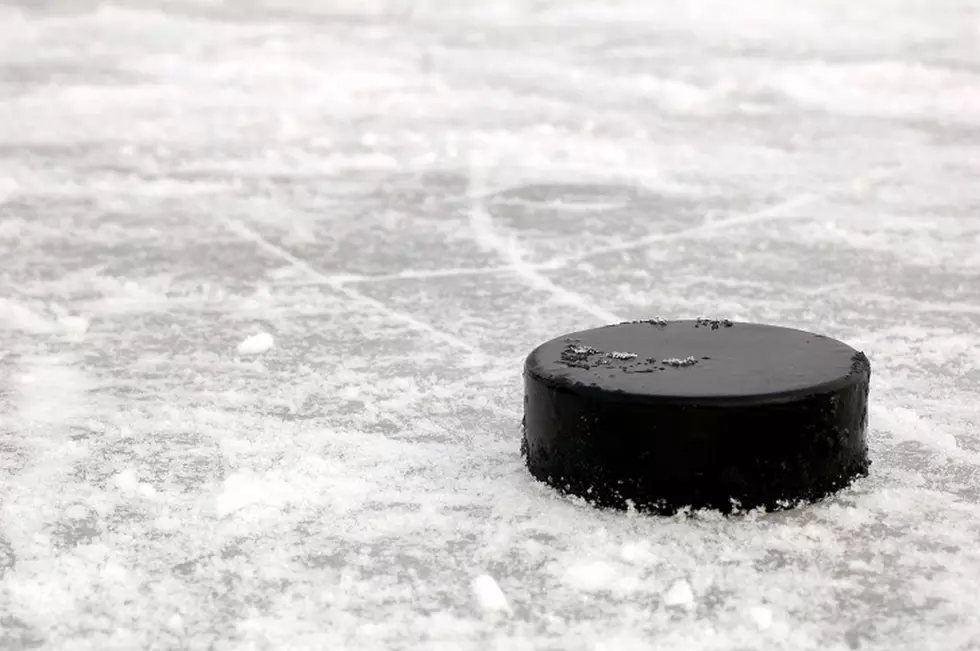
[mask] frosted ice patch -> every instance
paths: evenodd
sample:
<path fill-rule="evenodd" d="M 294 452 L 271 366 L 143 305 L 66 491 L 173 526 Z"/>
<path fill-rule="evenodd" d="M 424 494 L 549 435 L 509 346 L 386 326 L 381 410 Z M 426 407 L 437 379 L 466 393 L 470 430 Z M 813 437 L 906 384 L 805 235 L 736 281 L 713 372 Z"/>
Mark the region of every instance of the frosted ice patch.
<path fill-rule="evenodd" d="M 976 638 L 978 559 L 966 552 L 977 538 L 978 380 L 976 192 L 972 61 L 980 24 L 968 1 L 948 3 L 942 11 L 905 11 L 912 3 L 879 3 L 872 12 L 838 3 L 695 3 L 678 12 L 659 3 L 389 2 L 147 2 L 85 11 L 0 10 L 0 41 L 17 54 L 12 74 L 0 74 L 0 144 L 13 153 L 0 175 L 2 267 L 0 318 L 0 467 L 6 475 L 0 531 L 0 581 L 6 589 L 0 637 L 15 646 L 130 648 L 233 636 L 240 647 L 391 647 L 408 633 L 430 648 L 645 650 L 743 648 L 956 648 Z M 829 503 L 752 520 L 636 517 L 567 505 L 535 490 L 515 452 L 521 398 L 520 367 L 533 342 L 598 321 L 589 310 L 645 316 L 660 307 L 674 315 L 710 312 L 819 327 L 860 341 L 880 366 L 870 441 L 879 467 L 862 487 Z M 490 271 L 412 278 L 404 272 L 472 264 L 465 229 L 467 155 L 484 159 L 491 230 L 503 246 L 480 258 Z M 813 268 L 870 283 L 808 301 L 785 290 Z M 515 616 L 486 612 L 470 582 L 484 572 L 496 577 Z M 222 214 L 251 224 L 274 248 L 234 241 L 199 214 Z M 327 340 L 311 335 L 295 368 L 260 373 L 262 365 L 329 321 Z M 665 114 L 743 113 L 730 124 L 644 119 L 650 106 Z M 487 358 L 444 350 L 441 326 L 488 350 Z M 682 577 L 690 584 L 694 608 L 665 607 L 664 595 Z M 750 38 L 753 55 L 697 56 L 706 47 Z M 236 354 L 238 343 L 263 329 L 275 339 L 271 351 Z M 804 210 L 767 202 L 805 191 L 826 197 Z M 49 305 L 56 301 L 92 320 L 84 334 Z M 368 302 L 324 286 L 317 273 L 339 287 L 349 273 Z M 328 28 L 366 38 L 324 39 L 307 25 L 327 18 Z M 112 481 L 130 467 L 141 481 L 134 493 L 122 493 Z M 942 51 L 915 63 L 915 48 L 937 33 Z M 444 561 L 446 550 L 474 561 L 460 579 Z M 668 58 L 684 73 L 671 77 L 638 62 Z M 182 339 L 233 323 L 220 342 Z M 520 247 L 523 275 L 510 268 L 510 234 Z M 162 590 L 142 591 L 145 574 L 165 575 Z M 800 41 L 814 44 L 821 57 L 792 57 Z M 643 583 L 634 598 L 616 588 L 635 575 Z M 830 111 L 792 128 L 814 103 Z M 245 128 L 216 134 L 215 115 Z M 48 365 L 25 355 L 78 354 Z M 914 126 L 885 119 L 896 114 L 928 118 Z M 156 503 L 126 504 L 149 491 L 152 475 Z M 547 606 L 524 616 L 524 594 Z M 131 76 L 167 81 L 166 85 L 125 84 Z M 217 495 L 222 509 L 244 508 L 215 523 Z M 96 559 L 88 528 L 106 541 Z M 419 379 L 412 389 L 388 383 L 403 376 Z M 861 562 L 833 552 L 860 547 Z M 856 127 L 848 113 L 879 117 Z M 272 299 L 246 288 L 270 283 Z M 105 35 L 98 49 L 84 47 L 95 32 Z M 369 171 L 396 160 L 394 173 Z M 236 288 L 223 295 L 204 280 Z"/>
<path fill-rule="evenodd" d="M 167 621 L 167 626 L 171 631 L 179 632 L 183 630 L 184 626 L 184 622 L 182 616 L 178 613 L 173 613 Z"/>
<path fill-rule="evenodd" d="M 64 514 L 66 518 L 74 520 L 83 520 L 89 516 L 89 509 L 82 504 L 76 504 L 71 505 L 66 508 Z"/>
<path fill-rule="evenodd" d="M 763 606 L 754 606 L 749 611 L 749 615 L 759 628 L 766 629 L 771 628 L 773 621 L 773 614 L 770 608 Z"/>
<path fill-rule="evenodd" d="M 261 482 L 247 476 L 237 474 L 226 478 L 223 490 L 215 497 L 215 507 L 218 517 L 223 517 L 262 500 L 264 491 Z"/>
<path fill-rule="evenodd" d="M 680 580 L 675 582 L 664 596 L 664 603 L 669 606 L 688 608 L 693 608 L 695 600 L 693 592 L 689 583 L 685 580 Z"/>
<path fill-rule="evenodd" d="M 980 454 L 969 449 L 962 448 L 954 435 L 934 419 L 920 416 L 915 410 L 904 407 L 896 406 L 886 408 L 874 404 L 871 408 L 871 415 L 877 427 L 895 443 L 908 442 L 918 443 L 934 454 L 940 455 L 976 466 L 980 465 Z"/>
<path fill-rule="evenodd" d="M 655 648 L 648 639 L 639 636 L 631 635 L 617 635 L 611 638 L 597 642 L 595 647 L 595 651 L 650 651 Z"/>
<path fill-rule="evenodd" d="M 110 583 L 122 583 L 126 581 L 129 575 L 129 574 L 125 567 L 115 562 L 110 561 L 105 563 L 101 571 L 101 577 Z"/>
<path fill-rule="evenodd" d="M 505 596 L 494 578 L 485 574 L 477 577 L 472 582 L 471 587 L 479 605 L 484 611 L 491 612 L 512 612 Z"/>
<path fill-rule="evenodd" d="M 20 393 L 18 401 L 19 422 L 37 425 L 53 425 L 66 424 L 73 419 L 82 418 L 91 411 L 91 402 L 86 395 L 90 385 L 88 378 L 77 369 L 54 357 L 37 358 L 26 367 L 21 379 Z"/>
<path fill-rule="evenodd" d="M 59 330 L 57 324 L 46 315 L 40 313 L 31 306 L 0 297 L 0 330 L 6 329 L 33 334 L 52 334 Z"/>
<path fill-rule="evenodd" d="M 373 148 L 377 147 L 379 143 L 379 139 L 377 134 L 369 131 L 364 133 L 361 137 L 360 141 L 363 146 L 369 148 Z"/>
<path fill-rule="evenodd" d="M 122 471 L 113 477 L 113 484 L 122 491 L 129 492 L 136 491 L 139 487 L 139 481 L 135 470 L 130 468 Z"/>
<path fill-rule="evenodd" d="M 268 309 L 273 297 L 268 287 L 262 285 L 257 288 L 251 296 L 243 299 L 241 303 L 242 309 L 252 311 Z"/>
<path fill-rule="evenodd" d="M 274 280 L 283 280 L 293 278 L 298 274 L 298 269 L 292 265 L 288 265 L 272 269 L 266 272 L 266 276 Z"/>
<path fill-rule="evenodd" d="M 620 557 L 625 561 L 629 563 L 642 564 L 649 564 L 656 560 L 656 556 L 650 549 L 649 543 L 642 541 L 640 542 L 628 542 L 623 544 L 620 553 Z"/>
<path fill-rule="evenodd" d="M 566 570 L 564 577 L 564 582 L 571 587 L 584 591 L 596 591 L 609 589 L 615 580 L 617 572 L 615 567 L 607 562 L 597 561 L 574 565 Z"/>
<path fill-rule="evenodd" d="M 59 305 L 51 303 L 48 307 L 50 311 L 56 318 L 59 329 L 66 334 L 79 336 L 85 334 L 88 330 L 90 323 L 89 319 L 83 316 L 71 313 L 65 308 Z"/>
<path fill-rule="evenodd" d="M 88 330 L 90 323 L 86 317 L 74 315 L 67 315 L 59 317 L 59 321 L 64 330 L 69 334 L 80 335 L 85 334 Z"/>
<path fill-rule="evenodd" d="M 239 343 L 236 350 L 238 354 L 245 355 L 256 355 L 261 354 L 270 350 L 275 346 L 274 338 L 270 334 L 263 332 L 249 337 Z"/>
<path fill-rule="evenodd" d="M 180 527 L 180 520 L 174 517 L 168 516 L 162 516 L 155 519 L 153 523 L 154 528 L 162 532 L 170 532 L 177 531 Z"/>
<path fill-rule="evenodd" d="M 240 472 L 230 476 L 224 481 L 222 489 L 214 498 L 213 506 L 218 517 L 224 517 L 248 507 L 257 506 L 266 506 L 277 510 L 296 499 L 295 487 L 274 474 L 262 475 L 246 472 Z"/>

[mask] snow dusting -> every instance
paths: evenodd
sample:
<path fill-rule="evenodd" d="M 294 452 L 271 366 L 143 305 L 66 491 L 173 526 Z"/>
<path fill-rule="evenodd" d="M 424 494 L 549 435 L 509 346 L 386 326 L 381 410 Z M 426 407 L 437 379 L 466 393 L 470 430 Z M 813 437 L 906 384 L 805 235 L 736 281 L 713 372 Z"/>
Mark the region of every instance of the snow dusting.
<path fill-rule="evenodd" d="M 662 364 L 677 368 L 684 368 L 696 365 L 699 361 L 695 358 L 690 356 L 685 358 L 667 358 L 662 360 Z"/>
<path fill-rule="evenodd" d="M 614 359 L 623 360 L 627 360 L 636 358 L 638 354 L 627 352 L 614 351 L 609 353 L 608 356 Z"/>
<path fill-rule="evenodd" d="M 273 336 L 267 333 L 263 332 L 248 337 L 238 344 L 236 350 L 241 355 L 257 355 L 271 350 L 274 346 L 274 340 Z"/>
<path fill-rule="evenodd" d="M 664 603 L 668 606 L 673 606 L 687 608 L 693 608 L 695 604 L 695 599 L 694 594 L 690 585 L 686 580 L 679 580 L 671 586 L 664 596 Z"/>
<path fill-rule="evenodd" d="M 763 606 L 755 606 L 749 609 L 749 614 L 753 621 L 762 629 L 769 629 L 773 623 L 773 614 L 770 608 Z"/>
<path fill-rule="evenodd" d="M 494 578 L 488 575 L 481 575 L 473 580 L 472 585 L 473 591 L 480 606 L 484 610 L 490 612 L 510 612 L 510 607 L 504 594 L 497 583 Z"/>
<path fill-rule="evenodd" d="M 980 144 L 980 16 L 974 2 L 902 0 L 610 1 L 232 0 L 7 1 L 0 15 L 0 649 L 405 649 L 966 650 L 980 648 Z M 669 321 L 702 315 L 704 328 L 750 320 L 822 332 L 865 350 L 872 364 L 871 476 L 822 503 L 775 514 L 688 513 L 665 519 L 596 509 L 532 481 L 519 457 L 523 359 L 540 342 L 615 320 Z"/>

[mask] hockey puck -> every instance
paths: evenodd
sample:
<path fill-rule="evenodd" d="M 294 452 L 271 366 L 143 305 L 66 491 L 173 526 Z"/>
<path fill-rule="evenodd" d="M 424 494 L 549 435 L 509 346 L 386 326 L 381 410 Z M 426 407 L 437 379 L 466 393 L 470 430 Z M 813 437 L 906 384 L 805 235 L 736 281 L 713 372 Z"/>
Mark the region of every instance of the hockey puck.
<path fill-rule="evenodd" d="M 563 336 L 541 345 L 529 355 L 524 366 L 525 402 L 522 449 L 530 474 L 558 489 L 599 505 L 670 514 L 686 507 L 715 509 L 728 513 L 738 509 L 780 509 L 820 499 L 867 473 L 870 464 L 865 436 L 871 370 L 867 356 L 847 345 L 822 335 L 775 326 L 702 319 L 669 322 L 657 319 L 606 326 Z"/>

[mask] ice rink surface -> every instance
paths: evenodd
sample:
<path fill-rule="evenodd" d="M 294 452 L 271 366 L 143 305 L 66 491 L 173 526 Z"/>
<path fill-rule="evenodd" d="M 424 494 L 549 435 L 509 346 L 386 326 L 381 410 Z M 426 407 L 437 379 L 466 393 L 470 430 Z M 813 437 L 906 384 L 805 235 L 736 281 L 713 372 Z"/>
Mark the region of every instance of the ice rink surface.
<path fill-rule="evenodd" d="M 0 649 L 552 649 L 559 650 L 978 649 L 980 635 L 980 6 L 967 0 L 794 0 L 386 2 L 290 0 L 113 2 L 20 0 L 0 7 Z M 592 509 L 531 481 L 518 456 L 522 359 L 536 344 L 573 329 L 653 315 L 751 320 L 816 330 L 866 350 L 873 366 L 872 476 L 825 503 L 781 514 L 660 519 Z"/>

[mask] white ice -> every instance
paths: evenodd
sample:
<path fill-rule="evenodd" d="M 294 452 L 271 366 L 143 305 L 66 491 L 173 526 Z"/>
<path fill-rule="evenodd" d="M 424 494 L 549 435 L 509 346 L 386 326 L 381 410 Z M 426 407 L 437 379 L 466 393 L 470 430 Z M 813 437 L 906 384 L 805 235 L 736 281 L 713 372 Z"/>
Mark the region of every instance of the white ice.
<path fill-rule="evenodd" d="M 534 1 L 366 0 L 8 0 L 0 5 L 0 649 L 692 649 L 980 649 L 980 122 L 980 11 L 970 0 Z M 653 318 L 740 318 L 816 330 L 863 348 L 873 364 L 870 477 L 820 504 L 776 514 L 658 518 L 595 509 L 531 481 L 519 458 L 522 358 L 546 338 L 613 320 Z"/>
<path fill-rule="evenodd" d="M 673 606 L 687 608 L 692 608 L 695 604 L 695 596 L 689 583 L 685 580 L 681 579 L 673 584 L 664 596 L 664 603 L 668 606 Z"/>
<path fill-rule="evenodd" d="M 510 607 L 503 592 L 494 578 L 488 575 L 484 574 L 475 578 L 472 583 L 472 588 L 475 596 L 480 606 L 484 611 L 491 612 L 510 612 Z"/>
<path fill-rule="evenodd" d="M 256 355 L 267 352 L 274 347 L 274 339 L 272 335 L 266 332 L 262 332 L 249 336 L 239 343 L 235 350 L 241 355 Z"/>

